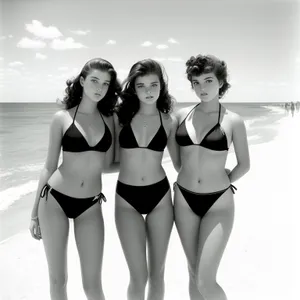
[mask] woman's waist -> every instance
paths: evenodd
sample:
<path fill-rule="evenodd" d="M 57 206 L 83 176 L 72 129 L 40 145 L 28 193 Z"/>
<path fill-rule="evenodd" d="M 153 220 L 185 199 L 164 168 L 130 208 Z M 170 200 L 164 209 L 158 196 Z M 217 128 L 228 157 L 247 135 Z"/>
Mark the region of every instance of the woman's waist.
<path fill-rule="evenodd" d="M 208 155 L 208 153 L 200 152 L 198 153 L 190 153 L 190 155 L 186 154 L 181 156 L 182 167 L 191 170 L 207 172 L 218 172 L 223 169 L 225 168 L 227 157 L 227 155 L 220 155 L 222 154 L 218 153 L 215 155 Z"/>
<path fill-rule="evenodd" d="M 48 181 L 48 184 L 54 189 L 64 194 L 75 197 L 79 198 L 92 197 L 101 193 L 102 189 L 102 181 L 101 174 L 98 176 L 84 176 L 84 174 L 80 175 L 76 174 L 66 174 L 59 169 L 52 174 L 52 175 Z"/>
<path fill-rule="evenodd" d="M 224 174 L 226 161 L 222 161 L 222 162 L 218 161 L 208 162 L 207 161 L 201 162 L 193 161 L 195 162 L 187 163 L 183 163 L 181 166 L 181 172 L 188 176 L 195 177 L 204 177 L 202 178 L 208 177 L 221 176 Z"/>
<path fill-rule="evenodd" d="M 129 166 L 129 167 L 133 166 L 140 167 L 142 166 L 147 167 L 159 167 L 162 162 L 163 152 L 151 151 L 144 149 L 139 149 L 135 150 L 129 149 L 129 151 L 124 151 L 124 150 L 120 152 L 120 163 L 125 166 L 123 167 Z"/>
<path fill-rule="evenodd" d="M 207 175 L 199 174 L 194 174 L 190 172 L 182 172 L 182 171 L 178 174 L 177 183 L 183 187 L 189 190 L 194 192 L 205 193 L 213 192 L 225 189 L 229 187 L 231 183 L 229 178 L 225 170 L 216 174 L 205 174 Z"/>
<path fill-rule="evenodd" d="M 65 177 L 75 178 L 81 178 L 83 177 L 87 179 L 94 179 L 96 180 L 101 177 L 103 170 L 103 166 L 97 163 L 93 165 L 94 164 L 78 164 L 74 162 L 73 164 L 63 162 L 59 167 L 58 169 L 61 174 Z"/>
<path fill-rule="evenodd" d="M 142 160 L 131 161 L 121 160 L 120 163 L 120 173 L 122 173 L 129 174 L 134 173 L 139 176 L 143 176 L 151 174 L 159 174 L 159 173 L 164 171 L 162 166 L 161 161 L 140 161 Z"/>
<path fill-rule="evenodd" d="M 162 167 L 159 168 L 154 170 L 155 169 L 141 169 L 120 169 L 118 180 L 125 184 L 141 186 L 155 183 L 161 180 L 166 177 L 166 173 Z"/>
<path fill-rule="evenodd" d="M 92 174 L 99 173 L 103 172 L 103 170 L 105 166 L 105 159 L 101 156 L 84 154 L 76 156 L 72 156 L 64 154 L 63 158 L 62 163 L 59 168 L 64 170 L 65 172 L 74 173 L 88 173 Z"/>

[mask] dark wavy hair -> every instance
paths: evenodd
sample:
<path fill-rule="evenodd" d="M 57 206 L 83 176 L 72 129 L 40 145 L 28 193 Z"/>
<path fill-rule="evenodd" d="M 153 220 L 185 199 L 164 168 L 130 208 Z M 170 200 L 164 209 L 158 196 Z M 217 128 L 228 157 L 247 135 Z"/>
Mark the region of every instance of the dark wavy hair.
<path fill-rule="evenodd" d="M 212 55 L 197 55 L 196 57 L 192 56 L 186 63 L 187 69 L 186 68 L 187 79 L 192 83 L 192 76 L 199 76 L 202 74 L 209 73 L 213 72 L 219 81 L 222 81 L 223 83 L 222 87 L 219 90 L 219 99 L 223 97 L 226 92 L 231 86 L 227 80 L 228 74 L 227 70 L 227 66 L 225 62 Z"/>
<path fill-rule="evenodd" d="M 81 76 L 85 79 L 91 70 L 99 70 L 107 72 L 110 74 L 111 78 L 110 84 L 106 94 L 102 100 L 97 103 L 98 110 L 105 116 L 110 116 L 113 114 L 119 95 L 121 91 L 121 85 L 117 78 L 117 74 L 113 67 L 111 63 L 101 58 L 95 58 L 88 61 L 81 70 L 80 74 L 73 78 L 66 81 L 67 87 L 65 90 L 66 95 L 64 97 L 62 102 L 65 106 L 66 110 L 72 108 L 80 104 L 82 97 L 83 92 L 83 88 L 80 83 L 80 78 Z"/>
<path fill-rule="evenodd" d="M 124 126 L 126 124 L 130 123 L 135 114 L 139 111 L 140 107 L 140 102 L 135 92 L 135 88 L 134 84 L 137 77 L 152 74 L 156 74 L 158 77 L 160 82 L 161 88 L 159 97 L 156 103 L 156 106 L 158 110 L 166 114 L 171 112 L 173 105 L 174 99 L 169 93 L 168 89 L 167 76 L 162 67 L 159 63 L 154 60 L 150 59 L 144 59 L 134 64 L 131 69 L 128 76 L 123 83 L 123 89 L 120 95 L 121 100 L 117 107 L 116 111 L 118 116 L 120 125 Z"/>

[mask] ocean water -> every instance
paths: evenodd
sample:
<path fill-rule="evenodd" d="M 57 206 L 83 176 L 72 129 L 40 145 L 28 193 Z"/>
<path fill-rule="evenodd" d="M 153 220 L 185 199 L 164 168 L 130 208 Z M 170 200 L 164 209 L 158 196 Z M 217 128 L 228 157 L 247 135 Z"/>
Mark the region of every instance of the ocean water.
<path fill-rule="evenodd" d="M 36 190 L 40 172 L 43 167 L 47 154 L 49 127 L 53 114 L 61 108 L 55 103 L 0 103 L 0 211 L 5 210 L 13 203 L 28 194 Z M 280 120 L 286 113 L 281 103 L 223 103 L 226 108 L 237 113 L 244 119 L 247 129 L 249 145 L 268 142 L 275 138 L 277 133 L 276 126 Z M 187 106 L 192 105 L 195 103 L 176 103 L 175 110 Z M 168 159 L 168 153 L 166 150 L 164 154 L 164 159 Z"/>

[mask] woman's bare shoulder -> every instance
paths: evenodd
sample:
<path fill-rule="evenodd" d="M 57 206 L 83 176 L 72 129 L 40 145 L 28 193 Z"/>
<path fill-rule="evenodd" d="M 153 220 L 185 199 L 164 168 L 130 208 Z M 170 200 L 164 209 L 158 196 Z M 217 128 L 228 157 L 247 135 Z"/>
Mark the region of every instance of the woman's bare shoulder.
<path fill-rule="evenodd" d="M 226 116 L 234 126 L 235 125 L 243 124 L 244 122 L 243 118 L 238 114 L 234 112 L 227 109 L 226 108 L 225 114 Z"/>

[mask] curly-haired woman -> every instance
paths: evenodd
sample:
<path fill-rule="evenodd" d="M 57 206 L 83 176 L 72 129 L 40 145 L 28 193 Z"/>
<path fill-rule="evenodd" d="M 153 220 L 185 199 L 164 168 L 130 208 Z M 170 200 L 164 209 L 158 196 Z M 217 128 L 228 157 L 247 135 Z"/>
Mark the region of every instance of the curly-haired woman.
<path fill-rule="evenodd" d="M 246 131 L 244 123 L 240 116 L 222 106 L 219 101 L 231 85 L 227 82 L 227 67 L 225 62 L 211 55 L 199 55 L 189 59 L 186 64 L 187 77 L 200 102 L 196 106 L 181 109 L 176 114 L 179 126 L 176 132 L 176 139 L 180 155 L 175 161 L 175 167 L 179 172 L 176 184 L 174 186 L 174 204 L 175 222 L 187 259 L 190 278 L 189 291 L 191 300 L 225 300 L 226 296 L 223 290 L 216 281 L 217 271 L 232 228 L 234 216 L 234 202 L 233 195 L 235 187 L 231 184 L 242 177 L 250 168 L 250 163 Z M 232 142 L 237 160 L 237 165 L 231 171 L 225 168 L 228 150 Z"/>
<path fill-rule="evenodd" d="M 102 173 L 112 160 L 114 151 L 114 130 L 113 113 L 118 94 L 121 89 L 117 79 L 117 75 L 112 65 L 104 59 L 98 58 L 88 61 L 75 79 L 67 81 L 66 95 L 64 99 L 65 109 L 58 111 L 54 116 L 50 128 L 50 134 L 48 151 L 46 163 L 40 177 L 36 197 L 32 211 L 30 230 L 33 237 L 38 240 L 42 238 L 48 263 L 51 300 L 66 300 L 67 266 L 67 248 L 69 228 L 69 218 L 74 219 L 74 225 L 75 237 L 81 264 L 82 281 L 87 300 L 104 300 L 101 279 L 104 237 L 104 227 L 101 204 L 105 198 L 102 192 L 102 184 L 101 177 Z M 61 147 L 63 151 L 62 162 L 58 168 L 58 163 Z"/>

